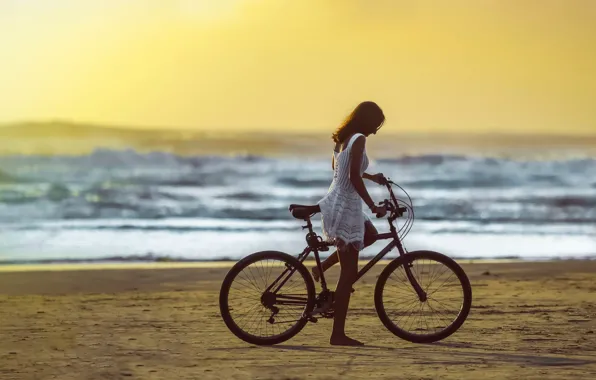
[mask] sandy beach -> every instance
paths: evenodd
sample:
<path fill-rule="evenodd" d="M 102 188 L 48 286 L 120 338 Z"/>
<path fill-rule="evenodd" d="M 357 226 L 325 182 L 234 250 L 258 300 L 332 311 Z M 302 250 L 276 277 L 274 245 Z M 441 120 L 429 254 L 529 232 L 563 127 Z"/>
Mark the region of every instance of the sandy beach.
<path fill-rule="evenodd" d="M 368 344 L 361 348 L 332 347 L 328 343 L 332 321 L 324 320 L 309 325 L 297 336 L 281 345 L 270 347 L 251 346 L 239 340 L 227 330 L 219 315 L 218 296 L 220 284 L 232 263 L 200 264 L 91 265 L 49 266 L 5 266 L 0 269 L 0 377 L 4 379 L 335 379 L 596 379 L 596 261 L 553 261 L 549 262 L 476 262 L 463 265 L 472 282 L 474 295 L 473 307 L 468 320 L 458 332 L 442 342 L 427 345 L 413 344 L 399 339 L 386 330 L 375 313 L 373 299 L 374 282 L 382 266 L 375 267 L 356 286 L 347 324 L 348 334 Z"/>

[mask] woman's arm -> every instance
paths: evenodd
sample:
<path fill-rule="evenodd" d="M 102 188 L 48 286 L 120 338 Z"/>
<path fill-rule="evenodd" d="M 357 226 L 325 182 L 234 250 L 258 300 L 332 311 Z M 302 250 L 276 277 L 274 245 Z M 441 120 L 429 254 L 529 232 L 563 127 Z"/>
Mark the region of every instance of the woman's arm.
<path fill-rule="evenodd" d="M 367 173 L 363 173 L 362 177 L 369 180 L 381 185 L 383 185 L 386 183 L 386 179 L 382 173 L 373 174 L 373 175 Z"/>
<path fill-rule="evenodd" d="M 375 207 L 374 202 L 368 193 L 363 181 L 363 177 L 360 175 L 360 171 L 365 143 L 365 136 L 358 136 L 356 140 L 353 142 L 351 150 L 350 175 L 350 179 L 355 189 L 371 210 Z"/>

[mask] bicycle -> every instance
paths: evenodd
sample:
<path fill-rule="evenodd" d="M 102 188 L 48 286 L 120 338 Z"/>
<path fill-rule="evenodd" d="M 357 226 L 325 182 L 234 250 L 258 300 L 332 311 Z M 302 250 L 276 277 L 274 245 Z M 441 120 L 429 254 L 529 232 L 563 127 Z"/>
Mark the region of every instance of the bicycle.
<path fill-rule="evenodd" d="M 301 227 L 308 230 L 306 237 L 307 247 L 296 257 L 277 251 L 263 251 L 254 253 L 242 259 L 231 268 L 221 286 L 219 302 L 221 315 L 226 325 L 234 335 L 246 342 L 259 345 L 271 345 L 283 342 L 298 334 L 308 322 L 316 323 L 319 317 L 333 318 L 333 309 L 329 307 L 333 300 L 333 292 L 328 290 L 319 255 L 319 251 L 328 251 L 333 244 L 325 241 L 313 231 L 310 218 L 320 211 L 318 204 L 313 206 L 292 204 L 289 209 L 294 218 L 304 220 L 307 224 Z M 377 234 L 376 240 L 392 239 L 390 243 L 358 272 L 357 281 L 392 249 L 397 248 L 399 256 L 390 262 L 378 277 L 374 292 L 375 309 L 381 321 L 388 330 L 399 337 L 413 343 L 431 343 L 447 338 L 459 329 L 469 315 L 472 299 L 472 289 L 468 278 L 463 270 L 454 260 L 440 253 L 426 250 L 407 252 L 401 241 L 413 226 L 414 216 L 412 201 L 405 190 L 387 178 L 385 182 L 390 198 L 378 203 L 387 207 L 390 232 Z M 303 263 L 312 251 L 319 271 L 322 291 L 317 295 L 314 281 L 309 271 Z M 409 203 L 395 197 L 392 185 L 400 188 L 408 197 Z M 407 220 L 398 231 L 393 222 L 402 216 L 408 214 Z M 437 292 L 442 289 L 446 294 L 438 300 Z M 419 277 L 426 275 L 426 281 Z"/>

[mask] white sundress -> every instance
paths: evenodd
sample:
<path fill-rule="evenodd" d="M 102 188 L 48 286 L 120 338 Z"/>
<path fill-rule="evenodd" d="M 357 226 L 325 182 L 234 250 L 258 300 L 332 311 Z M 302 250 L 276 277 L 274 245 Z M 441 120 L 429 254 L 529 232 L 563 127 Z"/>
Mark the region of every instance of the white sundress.
<path fill-rule="evenodd" d="M 323 235 L 327 241 L 335 244 L 340 248 L 345 244 L 351 244 L 358 250 L 362 250 L 365 230 L 365 222 L 370 219 L 363 211 L 362 200 L 350 180 L 351 147 L 358 136 L 364 136 L 357 132 L 352 137 L 345 148 L 339 153 L 334 151 L 335 162 L 333 179 L 327 194 L 317 203 L 321 210 L 322 225 Z M 361 162 L 360 175 L 364 173 L 369 163 L 366 153 L 366 149 L 364 149 Z"/>

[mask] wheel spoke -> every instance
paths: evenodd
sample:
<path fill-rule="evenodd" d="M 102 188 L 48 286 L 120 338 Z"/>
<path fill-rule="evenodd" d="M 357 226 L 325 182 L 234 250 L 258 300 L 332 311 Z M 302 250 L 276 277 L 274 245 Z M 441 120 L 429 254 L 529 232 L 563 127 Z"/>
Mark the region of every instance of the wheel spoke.
<path fill-rule="evenodd" d="M 251 280 L 246 272 L 243 277 L 242 273 L 237 276 L 239 277 L 251 285 L 253 289 L 257 292 L 260 292 L 260 290 L 256 284 L 254 283 L 252 279 Z"/>

